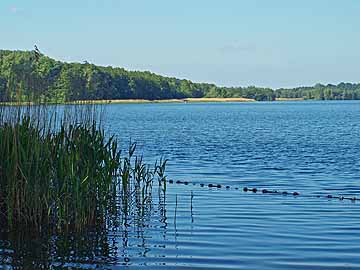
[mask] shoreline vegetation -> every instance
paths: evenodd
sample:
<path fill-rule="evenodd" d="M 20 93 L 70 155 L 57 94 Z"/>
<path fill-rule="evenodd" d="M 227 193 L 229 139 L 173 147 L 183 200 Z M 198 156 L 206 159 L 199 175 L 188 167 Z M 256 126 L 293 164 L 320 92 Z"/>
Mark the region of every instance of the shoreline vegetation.
<path fill-rule="evenodd" d="M 163 197 L 166 191 L 166 178 L 165 171 L 167 160 L 163 159 L 151 166 L 147 165 L 140 156 L 133 155 L 137 145 L 131 142 L 127 154 L 123 155 L 115 137 L 106 135 L 101 124 L 103 113 L 98 106 L 91 105 L 58 107 L 45 104 L 38 106 L 4 106 L 0 104 L 0 183 L 0 227 L 15 231 L 59 231 L 64 232 L 103 227 L 112 222 L 126 217 L 135 204 L 139 215 L 143 215 L 148 209 L 155 187 Z"/>
<path fill-rule="evenodd" d="M 122 68 L 107 66 L 97 66 L 86 61 L 82 63 L 69 63 L 58 61 L 44 55 L 36 47 L 36 51 L 20 51 L 0 50 L 0 102 L 24 102 L 37 100 L 43 103 L 61 104 L 82 101 L 100 103 L 136 103 L 163 102 L 233 102 L 253 100 L 257 101 L 312 100 L 360 100 L 360 83 L 318 84 L 311 86 L 304 86 L 293 88 L 284 88 L 274 89 L 266 87 L 249 86 L 245 87 L 224 87 L 209 83 L 196 83 L 189 80 L 162 76 L 146 71 L 129 71 Z"/>

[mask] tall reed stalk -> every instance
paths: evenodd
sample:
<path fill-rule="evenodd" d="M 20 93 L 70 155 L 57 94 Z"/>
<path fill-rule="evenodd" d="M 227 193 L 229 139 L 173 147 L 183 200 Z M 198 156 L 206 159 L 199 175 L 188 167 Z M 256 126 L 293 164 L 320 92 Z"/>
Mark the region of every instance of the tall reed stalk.
<path fill-rule="evenodd" d="M 130 145 L 128 156 L 122 159 L 118 144 L 114 137 L 107 138 L 99 123 L 99 118 L 93 106 L 86 105 L 71 107 L 49 107 L 44 105 L 26 107 L 0 106 L 0 223 L 11 228 L 23 225 L 39 229 L 48 228 L 60 230 L 75 229 L 79 230 L 85 226 L 92 226 L 106 224 L 109 215 L 116 213 L 119 198 L 123 206 L 122 210 L 126 212 L 129 204 L 129 200 L 134 194 L 138 205 L 144 205 L 151 194 L 154 178 L 158 177 L 159 183 L 166 187 L 165 166 L 167 161 L 163 161 L 152 170 L 144 164 L 141 157 L 136 157 L 134 163 L 132 160 L 136 147 L 135 143 Z"/>

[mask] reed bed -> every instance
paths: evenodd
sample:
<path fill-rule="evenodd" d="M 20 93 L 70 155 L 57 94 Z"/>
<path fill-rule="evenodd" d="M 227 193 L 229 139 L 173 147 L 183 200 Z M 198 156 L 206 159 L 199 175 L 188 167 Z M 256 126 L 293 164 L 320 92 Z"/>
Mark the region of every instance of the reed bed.
<path fill-rule="evenodd" d="M 122 157 L 116 138 L 106 136 L 101 126 L 101 114 L 98 107 L 93 105 L 69 105 L 60 107 L 55 106 L 39 105 L 41 106 L 0 106 L 0 223 L 10 229 L 19 227 L 34 228 L 38 230 L 50 229 L 55 230 L 67 230 L 71 229 L 80 230 L 85 227 L 106 225 L 109 218 L 119 215 L 119 205 L 121 205 L 121 211 L 126 214 L 129 205 L 135 202 L 139 209 L 144 212 L 144 208 L 151 196 L 154 181 L 158 181 L 160 189 L 165 193 L 166 189 L 166 180 L 165 169 L 167 160 L 162 160 L 151 167 L 144 163 L 142 157 L 133 156 L 137 145 L 131 142 L 126 157 Z"/>

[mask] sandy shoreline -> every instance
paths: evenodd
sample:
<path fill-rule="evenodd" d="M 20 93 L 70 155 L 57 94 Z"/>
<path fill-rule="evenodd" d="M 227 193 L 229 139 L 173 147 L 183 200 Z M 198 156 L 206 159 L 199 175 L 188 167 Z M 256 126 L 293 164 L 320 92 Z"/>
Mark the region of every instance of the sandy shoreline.
<path fill-rule="evenodd" d="M 275 102 L 276 101 L 303 101 L 306 99 L 302 98 L 276 98 Z"/>
<path fill-rule="evenodd" d="M 186 98 L 184 99 L 171 99 L 157 100 L 135 99 L 129 99 L 107 100 L 85 100 L 81 101 L 69 102 L 66 104 L 79 104 L 77 103 L 86 104 L 130 104 L 135 103 L 133 104 L 144 103 L 185 103 L 206 102 L 252 102 L 256 101 L 254 99 L 240 98 Z"/>
<path fill-rule="evenodd" d="M 56 103 L 59 104 L 135 104 L 158 103 L 204 103 L 217 102 L 221 103 L 232 102 L 257 102 L 253 99 L 243 98 L 186 98 L 182 99 L 169 99 L 157 100 L 135 99 L 125 99 L 103 100 L 83 100 L 73 101 L 62 103 Z M 0 105 L 34 105 L 34 102 L 6 102 L 4 103 L 0 103 Z M 278 98 L 274 101 L 303 101 L 303 98 Z"/>
<path fill-rule="evenodd" d="M 95 104 L 131 104 L 154 103 L 195 103 L 224 102 L 256 102 L 256 99 L 242 98 L 186 98 L 182 99 L 171 99 L 157 100 L 135 99 L 130 99 L 108 100 L 86 100 L 82 101 L 68 102 L 68 104 L 74 104 L 81 103 L 90 104 L 88 103 Z M 276 101 L 303 101 L 303 98 L 276 98 L 275 102 Z"/>

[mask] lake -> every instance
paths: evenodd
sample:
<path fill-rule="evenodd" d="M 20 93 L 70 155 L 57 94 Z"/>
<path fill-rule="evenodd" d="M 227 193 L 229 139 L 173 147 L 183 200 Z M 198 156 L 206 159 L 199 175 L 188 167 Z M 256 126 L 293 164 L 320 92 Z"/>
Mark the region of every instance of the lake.
<path fill-rule="evenodd" d="M 168 159 L 167 176 L 175 182 L 168 185 L 165 197 L 156 194 L 142 217 L 134 211 L 118 224 L 112 224 L 100 231 L 90 231 L 69 235 L 44 235 L 40 237 L 27 234 L 0 232 L 0 269 L 221 269 L 360 269 L 360 201 L 342 200 L 325 197 L 329 195 L 349 197 L 360 197 L 360 101 L 304 101 L 299 102 L 213 103 L 159 104 L 123 104 L 105 105 L 106 115 L 104 126 L 108 134 L 115 134 L 125 150 L 131 140 L 137 142 L 137 153 L 143 155 L 146 161 L 154 162 L 162 156 Z M 243 187 L 292 192 L 299 192 L 301 196 L 244 192 Z M 222 188 L 208 188 L 209 184 L 219 184 Z"/>

